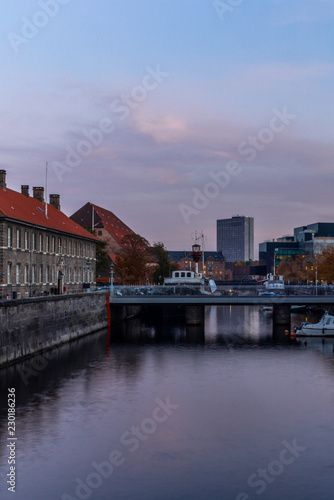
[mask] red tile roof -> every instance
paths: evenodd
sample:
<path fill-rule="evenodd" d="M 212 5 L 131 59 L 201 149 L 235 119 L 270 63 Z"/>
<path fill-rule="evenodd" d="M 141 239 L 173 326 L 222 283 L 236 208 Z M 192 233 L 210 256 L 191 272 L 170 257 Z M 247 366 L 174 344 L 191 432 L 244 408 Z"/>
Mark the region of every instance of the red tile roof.
<path fill-rule="evenodd" d="M 28 197 L 10 189 L 4 190 L 0 188 L 0 217 L 5 216 L 24 222 L 75 235 L 76 236 L 97 240 L 97 238 L 73 221 L 62 212 L 51 205 L 47 203 L 47 218 L 45 215 L 45 204 L 32 197 Z"/>
<path fill-rule="evenodd" d="M 94 204 L 91 204 L 97 214 L 100 218 L 102 222 L 104 227 L 110 234 L 119 245 L 123 247 L 125 246 L 122 240 L 125 235 L 131 234 L 135 234 L 133 230 L 132 230 L 113 213 L 110 211 L 100 207 Z"/>

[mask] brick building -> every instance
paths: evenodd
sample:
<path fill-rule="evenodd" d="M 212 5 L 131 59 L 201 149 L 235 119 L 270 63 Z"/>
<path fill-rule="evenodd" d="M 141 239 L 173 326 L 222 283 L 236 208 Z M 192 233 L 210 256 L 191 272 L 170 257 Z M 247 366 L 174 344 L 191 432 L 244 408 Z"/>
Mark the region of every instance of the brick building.
<path fill-rule="evenodd" d="M 232 269 L 228 267 L 223 255 L 221 252 L 204 251 L 204 274 L 203 271 L 203 263 L 202 256 L 198 264 L 198 269 L 199 273 L 203 273 L 205 278 L 212 279 L 217 282 L 220 281 L 230 281 L 232 278 Z M 180 270 L 190 270 L 195 271 L 195 263 L 193 260 L 192 250 L 188 252 L 184 251 L 171 251 L 169 254 L 171 262 L 177 264 Z"/>
<path fill-rule="evenodd" d="M 109 260 L 109 265 L 116 260 L 116 254 L 118 253 L 127 246 L 123 241 L 124 236 L 131 234 L 137 234 L 122 221 L 112 212 L 89 202 L 88 202 L 77 211 L 70 217 L 76 223 L 85 228 L 94 229 L 96 235 L 98 239 L 107 243 L 106 250 Z M 98 279 L 102 278 L 101 281 L 106 281 L 110 276 L 110 271 L 106 269 L 105 271 L 100 271 Z M 118 281 L 116 273 L 113 278 Z"/>
<path fill-rule="evenodd" d="M 122 242 L 123 237 L 129 234 L 135 234 L 135 232 L 131 229 L 114 214 L 111 211 L 88 202 L 71 216 L 69 217 L 76 223 L 83 227 L 88 227 L 96 231 L 96 235 L 99 239 L 107 242 L 107 252 L 113 255 L 120 251 L 124 248 L 124 244 Z"/>
<path fill-rule="evenodd" d="M 51 194 L 49 204 L 44 202 L 44 187 L 33 187 L 33 196 L 29 196 L 29 186 L 23 185 L 20 193 L 6 188 L 6 170 L 0 170 L 0 298 L 13 297 L 20 298 L 46 294 L 81 291 L 95 281 L 96 255 L 96 238 L 61 212 L 59 195 Z"/>

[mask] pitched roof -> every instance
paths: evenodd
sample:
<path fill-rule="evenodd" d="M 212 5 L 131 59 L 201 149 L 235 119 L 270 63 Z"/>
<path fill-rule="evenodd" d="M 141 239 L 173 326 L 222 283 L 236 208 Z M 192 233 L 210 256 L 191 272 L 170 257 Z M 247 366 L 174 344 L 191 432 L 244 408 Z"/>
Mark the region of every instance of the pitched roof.
<path fill-rule="evenodd" d="M 45 204 L 34 198 L 25 196 L 25 195 L 9 189 L 4 190 L 0 188 L 0 217 L 7 217 L 30 224 L 38 226 L 45 227 L 50 229 L 67 233 L 77 236 L 97 240 L 97 238 L 73 221 L 62 212 L 51 205 L 47 203 L 47 218 L 45 214 Z"/>
<path fill-rule="evenodd" d="M 131 229 L 115 215 L 115 214 L 108 210 L 98 206 L 94 204 L 91 204 L 93 207 L 96 213 L 100 218 L 102 222 L 103 226 L 110 234 L 119 245 L 124 247 L 124 243 L 122 243 L 123 237 L 129 234 L 135 234 L 135 232 Z"/>

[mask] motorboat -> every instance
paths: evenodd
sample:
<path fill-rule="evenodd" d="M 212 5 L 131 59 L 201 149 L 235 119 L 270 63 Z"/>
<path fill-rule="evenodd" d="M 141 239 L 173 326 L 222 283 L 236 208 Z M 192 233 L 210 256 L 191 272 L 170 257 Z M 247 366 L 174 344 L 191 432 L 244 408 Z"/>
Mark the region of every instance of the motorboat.
<path fill-rule="evenodd" d="M 329 314 L 328 314 L 327 310 L 318 323 L 307 323 L 301 325 L 300 330 L 296 329 L 296 336 L 304 336 L 327 337 L 334 337 L 334 316 Z"/>
<path fill-rule="evenodd" d="M 214 280 L 206 278 L 202 273 L 199 273 L 199 268 L 198 264 L 202 255 L 203 261 L 203 269 L 205 268 L 204 263 L 204 252 L 201 251 L 201 247 L 196 241 L 192 246 L 192 257 L 195 264 L 195 271 L 187 270 L 178 270 L 172 272 L 172 277 L 164 278 L 164 285 L 170 285 L 174 286 L 179 285 L 188 286 L 199 290 L 203 294 L 213 294 L 217 290 L 217 286 Z M 202 233 L 202 240 L 204 237 Z M 196 235 L 196 240 L 198 239 Z"/>
<path fill-rule="evenodd" d="M 291 305 L 291 313 L 301 313 L 306 311 L 307 310 L 307 306 L 305 305 Z"/>
<path fill-rule="evenodd" d="M 172 277 L 168 278 L 164 278 L 164 285 L 167 286 L 177 286 L 177 285 L 193 287 L 200 290 L 204 294 L 211 294 L 215 292 L 217 288 L 215 281 L 211 279 L 209 280 L 201 275 L 203 273 L 196 273 L 193 271 L 179 270 L 172 272 Z"/>
<path fill-rule="evenodd" d="M 273 292 L 277 294 L 281 294 L 285 292 L 284 278 L 283 275 L 278 275 L 274 274 L 274 275 L 270 273 L 271 274 L 267 274 L 267 277 L 265 281 L 264 280 L 264 285 L 267 292 Z"/>
<path fill-rule="evenodd" d="M 262 305 L 264 306 L 261 306 L 261 309 L 263 313 L 268 314 L 273 314 L 273 306 L 266 305 Z"/>

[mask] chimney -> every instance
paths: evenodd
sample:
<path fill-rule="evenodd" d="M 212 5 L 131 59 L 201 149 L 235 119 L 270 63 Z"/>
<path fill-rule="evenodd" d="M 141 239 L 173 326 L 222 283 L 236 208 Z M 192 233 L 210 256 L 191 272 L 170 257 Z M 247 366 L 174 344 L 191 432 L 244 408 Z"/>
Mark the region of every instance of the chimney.
<path fill-rule="evenodd" d="M 50 205 L 54 207 L 58 210 L 60 210 L 60 195 L 58 194 L 51 194 L 49 195 L 50 201 Z"/>
<path fill-rule="evenodd" d="M 29 185 L 21 185 L 21 194 L 26 195 L 24 196 L 29 197 Z"/>
<path fill-rule="evenodd" d="M 4 170 L 0 170 L 0 188 L 4 190 L 5 192 L 6 190 L 6 171 Z"/>
<path fill-rule="evenodd" d="M 33 198 L 37 199 L 38 200 L 42 203 L 44 203 L 44 187 L 33 187 Z"/>

